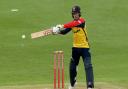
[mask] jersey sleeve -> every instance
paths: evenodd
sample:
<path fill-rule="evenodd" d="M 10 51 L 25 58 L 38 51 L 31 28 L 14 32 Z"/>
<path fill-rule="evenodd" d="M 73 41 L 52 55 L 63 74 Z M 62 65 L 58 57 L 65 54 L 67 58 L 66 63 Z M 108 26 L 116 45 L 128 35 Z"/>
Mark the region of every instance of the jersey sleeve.
<path fill-rule="evenodd" d="M 85 23 L 85 20 L 82 18 L 78 19 L 80 20 L 75 21 L 75 20 L 70 22 L 63 25 L 64 28 L 70 28 L 75 27 L 83 23 Z"/>
<path fill-rule="evenodd" d="M 66 28 L 59 33 L 64 35 L 71 31 L 71 28 Z"/>

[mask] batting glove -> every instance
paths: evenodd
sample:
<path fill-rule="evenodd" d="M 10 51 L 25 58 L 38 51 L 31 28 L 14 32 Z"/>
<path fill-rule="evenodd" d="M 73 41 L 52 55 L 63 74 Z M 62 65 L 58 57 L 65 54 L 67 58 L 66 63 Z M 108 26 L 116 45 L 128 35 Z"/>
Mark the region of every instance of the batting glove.
<path fill-rule="evenodd" d="M 59 24 L 55 26 L 61 30 L 65 29 L 64 28 L 63 25 Z"/>
<path fill-rule="evenodd" d="M 52 30 L 53 34 L 55 35 L 60 33 L 60 29 L 57 27 L 53 27 Z"/>

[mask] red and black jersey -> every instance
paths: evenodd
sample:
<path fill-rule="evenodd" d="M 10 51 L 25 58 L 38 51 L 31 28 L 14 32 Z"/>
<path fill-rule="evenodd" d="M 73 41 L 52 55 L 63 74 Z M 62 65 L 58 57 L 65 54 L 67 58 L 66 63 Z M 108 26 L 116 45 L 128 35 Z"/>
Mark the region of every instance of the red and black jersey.
<path fill-rule="evenodd" d="M 88 38 L 87 37 L 86 24 L 85 25 L 86 22 L 84 18 L 79 18 L 79 20 L 74 20 L 70 22 L 63 25 L 64 29 L 65 28 L 61 33 L 61 34 L 65 34 L 72 30 L 73 34 L 73 47 L 82 48 L 89 48 Z"/>

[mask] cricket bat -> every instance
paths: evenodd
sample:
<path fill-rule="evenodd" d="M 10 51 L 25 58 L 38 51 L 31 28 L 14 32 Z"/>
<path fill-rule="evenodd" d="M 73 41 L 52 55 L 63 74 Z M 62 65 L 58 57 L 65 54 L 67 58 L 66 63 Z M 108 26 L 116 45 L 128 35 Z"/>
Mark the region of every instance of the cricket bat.
<path fill-rule="evenodd" d="M 47 29 L 42 31 L 31 33 L 31 38 L 33 39 L 46 36 L 53 34 L 52 29 Z"/>

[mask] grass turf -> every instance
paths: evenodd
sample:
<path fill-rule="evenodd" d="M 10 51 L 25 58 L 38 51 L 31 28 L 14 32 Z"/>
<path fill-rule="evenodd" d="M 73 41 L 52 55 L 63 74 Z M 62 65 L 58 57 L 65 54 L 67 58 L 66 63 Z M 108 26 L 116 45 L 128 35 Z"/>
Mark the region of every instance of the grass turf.
<path fill-rule="evenodd" d="M 81 6 L 82 12 L 82 16 L 86 18 L 87 22 L 88 34 L 91 46 L 92 56 L 94 68 L 95 80 L 96 81 L 108 82 L 125 86 L 127 86 L 128 80 L 128 76 L 127 78 L 128 73 L 127 56 L 128 51 L 127 46 L 128 45 L 127 38 L 127 32 L 128 34 L 127 27 L 128 29 L 127 22 L 127 14 L 128 14 L 127 10 L 128 8 L 127 3 L 128 1 L 124 0 L 106 0 L 108 1 L 100 0 L 96 1 L 88 0 L 90 1 L 80 0 L 81 1 L 73 0 L 64 1 L 56 0 L 40 0 L 36 1 L 30 0 L 1 0 L 0 3 L 0 81 L 0 85 L 6 85 L 29 84 L 43 84 L 52 83 L 53 77 L 53 57 L 52 52 L 55 50 L 64 50 L 65 54 L 65 79 L 67 83 L 69 79 L 68 76 L 68 67 L 71 53 L 72 41 L 72 33 L 65 36 L 51 36 L 34 40 L 30 39 L 30 32 L 40 31 L 41 29 L 45 29 L 55 25 L 59 23 L 64 23 L 72 20 L 71 15 L 71 7 L 77 4 Z M 85 75 L 82 60 L 79 65 L 78 77 L 78 81 L 83 82 L 85 81 Z M 22 33 L 26 35 L 26 39 L 22 39 L 21 37 Z M 19 12 L 12 12 L 11 9 L 19 9 Z"/>

